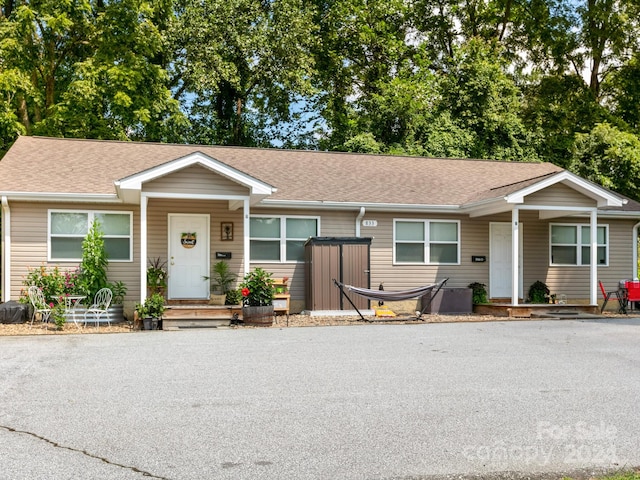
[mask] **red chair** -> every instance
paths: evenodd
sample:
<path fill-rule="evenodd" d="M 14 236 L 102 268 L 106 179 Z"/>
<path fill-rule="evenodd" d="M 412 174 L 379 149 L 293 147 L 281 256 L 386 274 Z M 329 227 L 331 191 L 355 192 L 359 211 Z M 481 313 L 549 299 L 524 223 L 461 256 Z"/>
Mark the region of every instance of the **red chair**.
<path fill-rule="evenodd" d="M 625 296 L 625 306 L 630 303 L 633 310 L 633 302 L 640 302 L 640 281 L 635 281 L 626 281 L 625 284 L 626 293 Z"/>
<path fill-rule="evenodd" d="M 618 301 L 619 308 L 617 312 L 626 314 L 626 301 L 624 297 L 619 290 L 607 292 L 606 291 L 602 281 L 599 281 L 599 286 L 601 291 L 604 298 L 603 304 L 601 308 L 601 313 L 603 312 L 611 296 L 615 296 Z"/>

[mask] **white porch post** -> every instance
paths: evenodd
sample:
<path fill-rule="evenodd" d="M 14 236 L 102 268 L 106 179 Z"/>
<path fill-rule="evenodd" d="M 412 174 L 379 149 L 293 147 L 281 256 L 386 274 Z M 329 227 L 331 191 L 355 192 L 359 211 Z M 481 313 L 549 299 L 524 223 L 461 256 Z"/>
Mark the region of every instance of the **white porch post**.
<path fill-rule="evenodd" d="M 512 306 L 518 306 L 519 288 L 519 247 L 519 209 L 515 206 L 512 212 Z"/>
<path fill-rule="evenodd" d="M 632 271 L 632 279 L 636 279 L 639 278 L 640 273 L 638 270 L 638 230 L 640 226 L 640 222 L 633 226 L 632 243 L 633 258 Z"/>
<path fill-rule="evenodd" d="M 598 269 L 597 260 L 597 248 L 598 244 L 597 239 L 597 209 L 593 208 L 590 213 L 590 246 L 591 244 L 590 253 L 590 304 L 593 305 L 597 304 L 597 267 Z"/>
<path fill-rule="evenodd" d="M 1 254 L 0 273 L 3 280 L 2 289 L 2 297 L 0 300 L 3 302 L 8 302 L 11 298 L 11 237 L 10 233 L 11 227 L 11 220 L 10 209 L 7 197 L 3 196 L 1 200 L 2 208 L 2 228 L 1 232 L 2 236 L 0 243 L 2 244 L 3 250 Z"/>
<path fill-rule="evenodd" d="M 143 303 L 146 297 L 147 287 L 147 277 L 146 272 L 147 268 L 146 264 L 147 254 L 147 215 L 148 197 L 143 193 L 141 193 L 140 206 L 140 302 Z"/>
<path fill-rule="evenodd" d="M 244 251 L 244 274 L 246 275 L 250 270 L 250 203 L 248 198 L 244 200 L 243 204 L 244 218 L 243 239 Z"/>

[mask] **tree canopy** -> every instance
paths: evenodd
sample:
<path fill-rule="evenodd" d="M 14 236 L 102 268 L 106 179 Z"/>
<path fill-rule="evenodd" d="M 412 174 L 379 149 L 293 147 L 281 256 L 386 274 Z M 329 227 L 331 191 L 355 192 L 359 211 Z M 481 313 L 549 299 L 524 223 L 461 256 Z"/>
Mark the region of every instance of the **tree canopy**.
<path fill-rule="evenodd" d="M 640 179 L 636 185 L 640 131 L 640 3 L 636 0 L 412 0 L 78 0 L 3 0 L 0 7 L 0 156 L 19 135 L 43 135 L 88 138 L 302 148 L 448 157 L 488 158 L 505 161 L 550 161 L 635 198 L 640 198 Z"/>

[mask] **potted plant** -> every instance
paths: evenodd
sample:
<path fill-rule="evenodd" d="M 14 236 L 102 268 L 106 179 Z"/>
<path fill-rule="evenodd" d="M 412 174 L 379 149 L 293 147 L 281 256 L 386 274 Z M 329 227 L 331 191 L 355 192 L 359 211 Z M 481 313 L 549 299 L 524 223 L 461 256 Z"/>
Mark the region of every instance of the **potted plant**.
<path fill-rule="evenodd" d="M 243 300 L 241 289 L 235 288 L 237 289 L 232 289 L 226 292 L 226 304 L 229 305 L 240 305 L 242 302 L 242 298 Z"/>
<path fill-rule="evenodd" d="M 549 297 L 550 291 L 548 287 L 545 283 L 540 281 L 535 281 L 530 287 L 528 293 L 529 299 L 529 303 L 538 304 L 549 303 Z"/>
<path fill-rule="evenodd" d="M 167 282 L 168 274 L 166 266 L 167 262 L 158 257 L 148 260 L 147 277 L 147 285 L 150 295 L 157 293 L 164 295 L 167 287 Z"/>
<path fill-rule="evenodd" d="M 243 319 L 245 324 L 253 325 L 268 326 L 272 324 L 273 320 L 273 300 L 275 292 L 273 279 L 271 278 L 271 274 L 261 268 L 257 268 L 252 272 L 248 273 L 244 278 L 240 286 L 243 299 Z"/>
<path fill-rule="evenodd" d="M 289 278 L 285 276 L 285 277 L 282 278 L 281 283 L 275 285 L 275 293 L 278 294 L 282 294 L 287 293 L 288 287 L 288 282 Z"/>
<path fill-rule="evenodd" d="M 146 298 L 143 304 L 138 303 L 135 309 L 138 316 L 143 322 L 143 330 L 155 330 L 160 328 L 162 316 L 165 310 L 164 302 L 165 300 L 163 296 L 159 293 L 155 293 Z"/>
<path fill-rule="evenodd" d="M 227 293 L 232 290 L 231 286 L 238 276 L 230 270 L 228 262 L 222 261 L 215 263 L 212 269 L 211 276 L 202 276 L 205 280 L 210 281 L 210 305 L 225 305 L 227 298 Z"/>

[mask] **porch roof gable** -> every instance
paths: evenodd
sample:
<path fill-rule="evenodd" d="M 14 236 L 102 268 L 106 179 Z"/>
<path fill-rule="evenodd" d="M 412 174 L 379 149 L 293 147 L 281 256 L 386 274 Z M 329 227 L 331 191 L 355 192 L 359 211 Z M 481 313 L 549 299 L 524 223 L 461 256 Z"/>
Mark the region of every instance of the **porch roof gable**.
<path fill-rule="evenodd" d="M 264 198 L 276 192 L 276 188 L 268 184 L 211 157 L 201 152 L 197 151 L 183 157 L 175 159 L 128 176 L 114 182 L 117 194 L 126 203 L 137 203 L 140 197 L 143 184 L 157 179 L 191 166 L 198 165 L 249 189 L 252 204 L 258 203 Z"/>
<path fill-rule="evenodd" d="M 505 212 L 512 210 L 515 206 L 524 204 L 526 197 L 556 185 L 563 184 L 594 201 L 598 208 L 620 208 L 627 204 L 628 200 L 596 184 L 582 178 L 570 172 L 564 170 L 559 172 L 505 186 L 492 190 L 487 197 L 471 202 L 463 207 L 472 217 Z"/>

